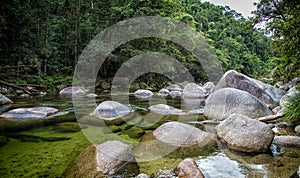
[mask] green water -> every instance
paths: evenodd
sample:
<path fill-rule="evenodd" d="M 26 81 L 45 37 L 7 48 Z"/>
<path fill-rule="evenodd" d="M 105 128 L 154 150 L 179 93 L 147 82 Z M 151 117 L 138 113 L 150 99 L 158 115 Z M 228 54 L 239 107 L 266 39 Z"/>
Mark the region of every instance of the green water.
<path fill-rule="evenodd" d="M 0 177 L 61 177 L 66 169 L 77 155 L 91 143 L 101 143 L 111 140 L 120 140 L 134 148 L 138 145 L 140 138 L 133 137 L 128 130 L 138 126 L 144 126 L 152 122 L 155 124 L 143 128 L 141 135 L 146 135 L 152 132 L 157 127 L 168 120 L 175 120 L 179 118 L 173 117 L 157 117 L 152 116 L 152 121 L 147 120 L 145 112 L 141 109 L 149 107 L 149 102 L 136 99 L 133 97 L 129 97 L 131 107 L 139 110 L 131 115 L 132 118 L 125 123 L 111 126 L 109 126 L 110 130 L 101 129 L 97 126 L 81 124 L 82 130 L 77 132 L 64 133 L 57 130 L 57 125 L 44 126 L 22 131 L 16 131 L 9 134 L 20 135 L 38 136 L 32 138 L 65 138 L 67 139 L 56 141 L 45 141 L 37 139 L 29 139 L 9 137 L 9 141 L 4 146 L 0 146 Z M 207 177 L 258 177 L 280 177 L 287 178 L 296 171 L 300 163 L 299 157 L 274 157 L 271 153 L 256 155 L 243 155 L 232 153 L 228 150 L 219 148 L 213 152 L 202 154 L 197 156 L 193 156 L 200 168 Z M 54 107 L 62 111 L 72 111 L 72 101 L 67 98 L 62 98 L 56 95 L 50 95 L 44 97 L 22 98 L 12 98 L 15 102 L 9 109 L 24 107 L 43 106 L 49 106 Z M 156 173 L 174 169 L 183 158 L 175 157 L 163 157 L 155 160 L 144 162 L 138 162 L 141 171 L 156 178 Z M 180 100 L 170 100 L 152 99 L 150 104 L 166 103 L 180 109 L 181 105 Z M 97 103 L 110 99 L 110 95 L 104 94 L 96 99 Z M 119 101 L 128 99 L 127 96 L 118 96 Z M 92 140 L 89 135 L 97 135 Z M 200 117 L 197 119 L 201 120 L 204 118 Z M 204 129 L 202 126 L 198 128 Z M 71 117 L 76 117 L 71 114 Z"/>

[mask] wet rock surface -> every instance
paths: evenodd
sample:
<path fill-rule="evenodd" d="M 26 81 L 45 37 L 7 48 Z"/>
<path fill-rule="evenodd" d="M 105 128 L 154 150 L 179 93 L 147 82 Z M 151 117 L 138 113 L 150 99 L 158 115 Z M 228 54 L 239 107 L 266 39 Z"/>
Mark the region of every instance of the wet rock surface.
<path fill-rule="evenodd" d="M 233 114 L 240 114 L 254 119 L 272 114 L 272 111 L 268 108 L 266 104 L 262 102 L 257 98 L 249 93 L 244 91 L 232 88 L 224 88 L 216 91 L 211 94 L 205 101 L 204 114 L 206 116 L 210 119 L 223 120 L 227 118 Z"/>
<path fill-rule="evenodd" d="M 266 152 L 270 145 L 274 136 L 273 131 L 269 128 L 267 124 L 261 122 L 253 119 L 251 119 L 245 116 L 235 114 L 231 116 L 227 119 L 221 122 L 216 128 L 217 133 L 218 137 L 225 142 L 228 147 L 234 150 L 245 152 Z"/>

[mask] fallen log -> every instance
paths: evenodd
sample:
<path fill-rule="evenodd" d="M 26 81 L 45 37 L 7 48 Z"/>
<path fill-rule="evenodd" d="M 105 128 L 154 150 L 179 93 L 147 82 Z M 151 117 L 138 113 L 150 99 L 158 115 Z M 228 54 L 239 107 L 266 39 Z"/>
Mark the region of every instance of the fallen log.
<path fill-rule="evenodd" d="M 10 83 L 2 81 L 0 81 L 0 84 L 10 87 L 12 87 L 18 89 L 19 89 L 30 95 L 33 95 L 37 94 L 38 91 L 33 89 L 23 88 L 25 87 L 20 86 L 17 84 Z"/>
<path fill-rule="evenodd" d="M 273 121 L 278 119 L 282 117 L 283 117 L 283 113 L 279 113 L 275 115 L 271 115 L 263 117 L 258 118 L 259 121 L 264 122 Z"/>

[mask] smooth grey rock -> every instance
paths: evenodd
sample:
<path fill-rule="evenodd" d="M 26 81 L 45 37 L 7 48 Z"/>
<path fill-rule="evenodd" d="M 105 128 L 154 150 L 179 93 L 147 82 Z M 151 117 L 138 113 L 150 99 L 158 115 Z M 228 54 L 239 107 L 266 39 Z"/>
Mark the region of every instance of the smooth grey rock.
<path fill-rule="evenodd" d="M 8 98 L 0 93 L 0 105 L 7 104 L 11 104 L 14 102 L 12 101 Z"/>
<path fill-rule="evenodd" d="M 160 90 L 159 91 L 157 95 L 165 97 L 169 95 L 169 90 L 164 88 Z"/>
<path fill-rule="evenodd" d="M 49 107 L 34 107 L 32 108 L 19 108 L 8 111 L 1 115 L 0 116 L 1 117 L 11 120 L 18 121 L 23 121 L 28 120 L 45 118 L 46 117 L 59 111 L 55 108 Z"/>
<path fill-rule="evenodd" d="M 101 119 L 108 120 L 113 120 L 117 118 L 119 118 L 128 114 L 131 112 L 129 108 L 126 106 L 120 103 L 113 101 L 105 101 L 101 103 L 97 106 L 97 107 L 93 112 L 91 115 L 93 115 Z"/>
<path fill-rule="evenodd" d="M 208 94 L 212 93 L 215 89 L 216 86 L 215 85 L 213 82 L 209 82 L 205 83 L 202 87 L 207 94 Z"/>
<path fill-rule="evenodd" d="M 227 119 L 221 122 L 216 128 L 217 133 L 218 137 L 222 139 L 226 144 L 230 148 L 234 150 L 245 152 L 266 152 L 270 145 L 274 136 L 273 131 L 269 128 L 267 124 L 261 122 L 247 117 L 242 115 L 234 114 Z"/>
<path fill-rule="evenodd" d="M 228 70 L 222 77 L 218 83 L 215 90 L 218 90 L 222 88 L 228 88 L 226 87 L 234 88 L 245 91 L 252 94 L 253 95 L 259 99 L 264 102 L 271 108 L 275 108 L 278 104 L 281 98 L 285 93 L 285 91 L 279 89 L 267 84 L 249 77 L 233 70 Z"/>
<path fill-rule="evenodd" d="M 300 137 L 298 136 L 275 136 L 273 142 L 274 144 L 279 145 L 292 147 L 296 147 L 300 148 Z"/>
<path fill-rule="evenodd" d="M 288 106 L 290 102 L 289 100 L 297 95 L 300 96 L 300 92 L 298 91 L 294 91 L 290 92 L 286 94 L 281 98 L 280 103 L 281 110 L 283 110 Z"/>
<path fill-rule="evenodd" d="M 165 104 L 156 104 L 158 105 L 153 105 L 148 108 L 150 111 L 158 114 L 165 115 L 184 115 L 185 113 L 181 110 Z"/>
<path fill-rule="evenodd" d="M 262 102 L 257 98 L 249 93 L 244 91 L 232 88 L 223 88 L 214 92 L 206 99 L 205 103 L 204 111 L 204 115 L 208 117 L 208 119 L 224 120 L 233 114 L 239 114 L 255 119 L 266 116 L 272 114 L 272 111 L 268 108 L 266 104 Z"/>
<path fill-rule="evenodd" d="M 96 98 L 98 96 L 94 93 L 89 93 L 85 95 L 85 97 L 92 98 Z"/>
<path fill-rule="evenodd" d="M 177 99 L 181 98 L 182 93 L 179 91 L 173 91 L 169 92 L 169 94 L 173 99 Z"/>
<path fill-rule="evenodd" d="M 149 176 L 143 173 L 140 174 L 134 178 L 149 178 Z"/>
<path fill-rule="evenodd" d="M 213 139 L 214 135 L 209 133 L 204 132 L 197 128 L 190 125 L 178 122 L 167 122 L 157 128 L 153 133 L 154 136 L 160 141 L 164 143 L 166 143 L 170 145 L 182 147 L 186 147 L 191 146 L 197 144 L 201 146 L 203 146 L 207 144 Z"/>
<path fill-rule="evenodd" d="M 134 92 L 135 97 L 142 99 L 146 99 L 151 97 L 153 94 L 150 90 L 140 89 L 138 89 L 138 90 Z"/>
<path fill-rule="evenodd" d="M 204 176 L 193 159 L 191 158 L 187 158 L 185 159 L 179 163 L 179 164 L 174 170 L 175 173 L 177 177 L 182 178 L 204 178 Z"/>
<path fill-rule="evenodd" d="M 63 89 L 58 93 L 62 96 L 67 97 L 81 97 L 85 95 L 85 92 L 83 88 L 81 87 L 72 86 L 70 87 L 68 87 Z"/>
<path fill-rule="evenodd" d="M 300 137 L 298 136 L 275 136 L 273 141 L 272 144 L 271 149 L 274 155 L 279 156 L 285 156 L 289 157 L 300 158 Z"/>
<path fill-rule="evenodd" d="M 194 83 L 190 83 L 186 85 L 183 91 L 182 96 L 185 98 L 204 98 L 208 95 L 206 95 L 206 91 L 200 86 Z"/>
<path fill-rule="evenodd" d="M 175 84 L 171 84 L 166 88 L 170 91 L 182 91 L 182 89 L 179 85 Z"/>
<path fill-rule="evenodd" d="M 296 134 L 300 136 L 300 125 L 299 125 L 295 127 L 294 130 L 296 133 Z"/>
<path fill-rule="evenodd" d="M 97 145 L 91 145 L 83 151 L 74 159 L 70 165 L 66 170 L 63 176 L 67 178 L 96 177 L 127 177 L 125 176 L 133 177 L 139 173 L 139 168 L 135 159 L 129 146 L 122 143 L 118 141 L 110 141 Z"/>

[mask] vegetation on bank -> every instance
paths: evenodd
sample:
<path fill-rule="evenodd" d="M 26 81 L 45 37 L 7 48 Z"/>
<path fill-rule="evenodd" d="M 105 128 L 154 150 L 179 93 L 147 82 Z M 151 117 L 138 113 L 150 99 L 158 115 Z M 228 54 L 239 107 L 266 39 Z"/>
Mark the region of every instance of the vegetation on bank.
<path fill-rule="evenodd" d="M 80 1 L 70 0 L 66 1 L 56 0 L 50 2 L 46 1 L 12 1 L 6 0 L 1 3 L 0 22 L 0 58 L 2 62 L 0 69 L 3 80 L 14 83 L 35 83 L 50 86 L 49 88 L 62 83 L 70 83 L 75 66 L 82 51 L 94 36 L 109 26 L 129 18 L 149 15 L 167 17 L 179 20 L 190 25 L 203 34 L 214 49 L 225 71 L 231 68 L 247 75 L 257 77 L 272 72 L 274 79 L 281 80 L 286 80 L 299 75 L 299 28 L 297 16 L 299 12 L 299 1 L 286 1 L 280 2 L 268 0 L 261 1 L 257 6 L 256 17 L 252 19 L 246 19 L 236 12 L 228 7 L 216 6 L 207 2 L 202 2 L 198 0 L 167 0 L 157 1 L 149 0 L 103 1 L 99 0 L 87 1 Z M 163 52 L 174 57 L 187 67 L 198 82 L 206 80 L 201 65 L 194 60 L 192 55 L 187 54 L 185 50 L 174 44 L 164 40 L 151 38 L 145 38 L 131 41 L 119 47 L 107 59 L 99 72 L 99 79 L 105 79 L 113 77 L 117 69 L 126 61 L 132 57 L 147 51 Z M 262 30 L 254 28 L 253 23 L 265 22 L 268 18 L 267 27 L 273 32 L 271 37 L 266 36 Z M 139 78 L 139 80 L 148 82 L 147 78 L 151 77 L 159 81 L 164 81 L 165 77 L 153 74 Z M 277 6 L 271 4 L 277 4 L 284 7 L 279 16 Z M 277 47 L 271 47 L 272 43 Z"/>

